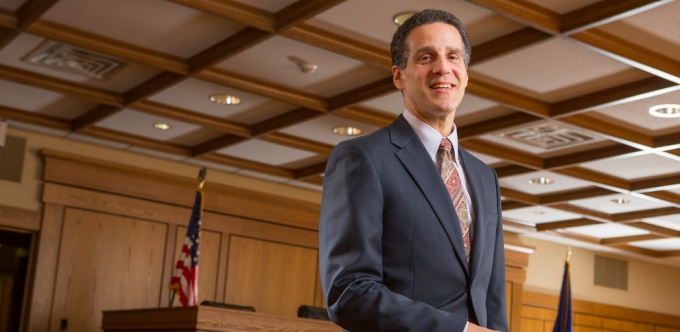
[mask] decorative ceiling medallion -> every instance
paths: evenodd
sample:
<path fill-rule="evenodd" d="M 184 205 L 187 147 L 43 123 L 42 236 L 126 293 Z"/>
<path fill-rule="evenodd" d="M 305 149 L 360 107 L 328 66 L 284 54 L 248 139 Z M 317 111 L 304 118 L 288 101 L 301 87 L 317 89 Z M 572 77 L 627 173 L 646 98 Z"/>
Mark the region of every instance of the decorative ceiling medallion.
<path fill-rule="evenodd" d="M 46 41 L 24 57 L 22 60 L 26 62 L 52 68 L 54 68 L 102 80 L 106 79 L 110 75 L 124 67 L 126 63 L 120 60 L 114 58 L 96 54 L 86 50 L 51 41 Z"/>
<path fill-rule="evenodd" d="M 544 122 L 539 124 L 535 124 L 527 127 L 515 129 L 504 133 L 500 133 L 499 136 L 548 150 L 560 147 L 564 147 L 576 145 L 596 140 L 595 137 L 549 122 Z"/>

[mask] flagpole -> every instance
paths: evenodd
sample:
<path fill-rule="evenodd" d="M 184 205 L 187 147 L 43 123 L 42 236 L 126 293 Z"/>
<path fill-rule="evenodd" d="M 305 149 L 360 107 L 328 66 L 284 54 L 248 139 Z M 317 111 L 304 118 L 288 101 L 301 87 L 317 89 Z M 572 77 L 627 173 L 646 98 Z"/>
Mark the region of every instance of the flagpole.
<path fill-rule="evenodd" d="M 202 192 L 205 181 L 206 183 L 207 170 L 205 166 L 203 166 L 199 171 L 197 178 L 198 183 L 197 188 L 197 192 Z M 171 290 L 171 292 L 169 300 L 168 307 L 172 307 L 177 290 L 179 286 L 179 285 L 170 283 L 169 287 Z"/>

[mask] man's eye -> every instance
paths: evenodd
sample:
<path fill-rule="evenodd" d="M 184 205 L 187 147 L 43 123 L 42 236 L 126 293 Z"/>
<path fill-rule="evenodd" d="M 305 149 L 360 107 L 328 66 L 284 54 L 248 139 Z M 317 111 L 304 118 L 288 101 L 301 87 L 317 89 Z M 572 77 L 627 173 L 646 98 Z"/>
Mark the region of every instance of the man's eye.
<path fill-rule="evenodd" d="M 420 61 L 430 61 L 432 57 L 429 55 L 425 55 L 420 57 Z"/>

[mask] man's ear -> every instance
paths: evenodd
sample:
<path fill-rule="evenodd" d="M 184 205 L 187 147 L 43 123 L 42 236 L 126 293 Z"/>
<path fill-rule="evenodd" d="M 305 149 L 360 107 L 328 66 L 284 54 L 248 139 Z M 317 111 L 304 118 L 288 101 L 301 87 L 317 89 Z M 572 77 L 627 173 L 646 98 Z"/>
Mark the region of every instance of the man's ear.
<path fill-rule="evenodd" d="M 404 89 L 403 79 L 402 72 L 397 66 L 392 66 L 393 83 L 397 89 L 402 90 Z"/>

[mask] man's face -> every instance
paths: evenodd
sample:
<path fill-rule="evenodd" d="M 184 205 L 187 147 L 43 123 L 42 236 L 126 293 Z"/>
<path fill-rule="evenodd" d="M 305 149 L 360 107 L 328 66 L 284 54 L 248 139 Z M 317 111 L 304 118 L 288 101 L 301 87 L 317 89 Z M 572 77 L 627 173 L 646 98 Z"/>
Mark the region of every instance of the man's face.
<path fill-rule="evenodd" d="M 392 68 L 394 85 L 403 92 L 405 107 L 422 120 L 429 123 L 445 120 L 452 121 L 456 110 L 462 100 L 468 80 L 467 71 L 463 58 L 464 47 L 461 36 L 455 27 L 445 23 L 438 22 L 420 26 L 412 30 L 406 40 L 409 50 L 409 56 L 405 68 L 401 70 L 395 66 Z"/>

